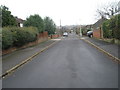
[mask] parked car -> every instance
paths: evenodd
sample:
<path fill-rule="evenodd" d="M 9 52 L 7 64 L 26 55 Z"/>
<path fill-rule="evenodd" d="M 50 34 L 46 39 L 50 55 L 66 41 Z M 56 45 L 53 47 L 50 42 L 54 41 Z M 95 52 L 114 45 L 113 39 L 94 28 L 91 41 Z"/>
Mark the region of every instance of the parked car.
<path fill-rule="evenodd" d="M 68 37 L 68 33 L 66 32 L 64 32 L 63 35 L 64 36 Z"/>
<path fill-rule="evenodd" d="M 92 36 L 93 38 L 93 31 L 88 31 L 87 34 L 87 36 L 91 38 Z"/>

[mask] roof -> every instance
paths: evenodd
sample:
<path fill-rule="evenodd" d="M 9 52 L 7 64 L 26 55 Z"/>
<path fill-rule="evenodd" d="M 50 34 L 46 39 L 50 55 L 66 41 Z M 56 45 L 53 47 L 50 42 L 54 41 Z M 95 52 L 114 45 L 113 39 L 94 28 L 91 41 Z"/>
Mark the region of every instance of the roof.
<path fill-rule="evenodd" d="M 17 18 L 16 16 L 16 20 L 18 23 L 22 23 L 26 20 L 20 19 L 22 18 Z"/>
<path fill-rule="evenodd" d="M 101 26 L 104 21 L 108 19 L 105 18 L 103 18 L 99 19 L 94 25 L 93 23 L 93 28 L 95 29 Z"/>

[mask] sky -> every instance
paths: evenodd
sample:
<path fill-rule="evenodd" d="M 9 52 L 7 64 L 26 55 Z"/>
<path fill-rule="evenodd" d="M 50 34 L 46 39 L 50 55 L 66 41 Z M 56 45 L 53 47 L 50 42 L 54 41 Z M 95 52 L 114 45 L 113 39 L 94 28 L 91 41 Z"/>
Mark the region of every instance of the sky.
<path fill-rule="evenodd" d="M 43 18 L 46 16 L 48 16 L 53 19 L 53 20 L 58 27 L 60 25 L 60 21 L 61 19 L 61 24 L 62 26 L 67 25 L 78 25 L 82 24 L 83 25 L 92 24 L 96 22 L 97 20 L 97 15 L 96 11 L 98 7 L 99 8 L 111 2 L 117 2 L 120 0 L 0 0 L 0 5 L 4 5 L 8 7 L 12 14 L 12 15 L 16 16 L 25 20 L 25 19 L 31 15 L 38 14 Z"/>

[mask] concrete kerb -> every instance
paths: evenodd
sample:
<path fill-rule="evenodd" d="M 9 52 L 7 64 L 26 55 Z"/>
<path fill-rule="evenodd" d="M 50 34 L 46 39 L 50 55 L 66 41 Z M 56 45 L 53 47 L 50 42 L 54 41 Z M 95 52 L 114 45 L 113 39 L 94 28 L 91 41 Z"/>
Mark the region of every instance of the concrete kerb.
<path fill-rule="evenodd" d="M 14 72 L 14 71 L 22 66 L 30 61 L 36 56 L 42 52 L 46 50 L 58 42 L 60 41 L 56 41 L 51 44 L 47 46 L 38 52 L 34 54 L 28 58 L 24 60 L 20 63 L 16 65 L 10 69 L 8 70 L 3 74 L 2 73 L 2 77 L 1 75 L 0 78 L 4 78 Z"/>
<path fill-rule="evenodd" d="M 81 38 L 79 39 L 83 40 L 89 44 L 96 48 L 100 51 L 104 53 L 110 57 L 112 58 L 112 60 L 120 64 L 120 59 L 114 56 L 108 52 L 101 48 L 89 41 L 85 39 L 81 39 Z"/>

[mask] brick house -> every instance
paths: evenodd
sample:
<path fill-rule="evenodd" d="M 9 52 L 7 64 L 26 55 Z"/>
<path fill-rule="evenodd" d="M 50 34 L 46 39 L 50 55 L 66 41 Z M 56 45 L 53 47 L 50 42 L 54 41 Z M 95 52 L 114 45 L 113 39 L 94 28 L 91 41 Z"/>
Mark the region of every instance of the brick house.
<path fill-rule="evenodd" d="M 93 37 L 98 38 L 103 38 L 102 23 L 107 19 L 104 18 L 99 19 L 95 24 L 94 23 L 92 27 L 93 29 Z"/>
<path fill-rule="evenodd" d="M 91 23 L 90 25 L 86 25 L 81 27 L 83 31 L 82 32 L 83 35 L 87 35 L 88 30 L 92 30 L 92 26 L 93 26 Z"/>

